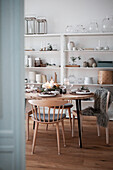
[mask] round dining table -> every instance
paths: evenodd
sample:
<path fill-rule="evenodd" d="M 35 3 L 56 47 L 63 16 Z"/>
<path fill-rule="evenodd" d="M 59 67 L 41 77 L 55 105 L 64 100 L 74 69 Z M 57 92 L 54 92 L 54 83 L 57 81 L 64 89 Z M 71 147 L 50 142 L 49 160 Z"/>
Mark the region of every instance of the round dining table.
<path fill-rule="evenodd" d="M 79 140 L 80 149 L 81 147 L 82 149 L 82 140 L 81 133 L 80 118 L 80 112 L 82 108 L 81 107 L 81 100 L 88 99 L 94 97 L 94 93 L 82 94 L 60 94 L 53 97 L 41 97 L 40 98 L 39 93 L 25 93 L 25 99 L 29 100 L 34 99 L 41 99 L 50 100 L 48 99 L 57 100 L 61 99 L 64 100 L 75 100 L 76 102 L 76 108 L 78 123 Z"/>

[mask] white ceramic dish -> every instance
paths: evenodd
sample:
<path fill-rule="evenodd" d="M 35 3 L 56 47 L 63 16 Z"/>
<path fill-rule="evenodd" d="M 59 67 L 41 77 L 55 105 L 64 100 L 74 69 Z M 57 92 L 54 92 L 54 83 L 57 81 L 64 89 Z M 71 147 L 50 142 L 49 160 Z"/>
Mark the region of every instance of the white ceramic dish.
<path fill-rule="evenodd" d="M 76 89 L 72 89 L 71 92 L 76 92 L 78 90 Z"/>
<path fill-rule="evenodd" d="M 37 90 L 37 88 L 34 88 L 30 89 L 25 89 L 26 92 L 31 92 Z"/>
<path fill-rule="evenodd" d="M 91 92 L 86 92 L 82 91 L 84 92 L 76 91 L 76 94 L 91 94 Z"/>
<path fill-rule="evenodd" d="M 59 91 L 51 91 L 51 93 L 55 94 L 59 94 Z"/>
<path fill-rule="evenodd" d="M 38 95 L 41 97 L 53 97 L 57 95 L 55 93 L 51 94 L 44 94 L 42 93 Z"/>

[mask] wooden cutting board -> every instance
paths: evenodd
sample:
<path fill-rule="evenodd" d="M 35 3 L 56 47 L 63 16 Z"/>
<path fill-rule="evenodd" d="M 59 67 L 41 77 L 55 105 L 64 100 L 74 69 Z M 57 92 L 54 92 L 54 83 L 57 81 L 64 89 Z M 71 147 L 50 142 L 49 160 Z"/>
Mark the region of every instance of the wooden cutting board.
<path fill-rule="evenodd" d="M 66 65 L 66 67 L 80 67 L 80 65 Z"/>

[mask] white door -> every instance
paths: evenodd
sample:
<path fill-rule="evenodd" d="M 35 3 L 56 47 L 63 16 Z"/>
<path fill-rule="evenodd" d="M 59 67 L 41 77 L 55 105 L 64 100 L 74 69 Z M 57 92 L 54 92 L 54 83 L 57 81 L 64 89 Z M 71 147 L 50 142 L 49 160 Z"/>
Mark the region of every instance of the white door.
<path fill-rule="evenodd" d="M 0 170 L 25 170 L 25 140 L 24 113 L 24 58 L 24 4 L 24 0 L 0 0 Z"/>

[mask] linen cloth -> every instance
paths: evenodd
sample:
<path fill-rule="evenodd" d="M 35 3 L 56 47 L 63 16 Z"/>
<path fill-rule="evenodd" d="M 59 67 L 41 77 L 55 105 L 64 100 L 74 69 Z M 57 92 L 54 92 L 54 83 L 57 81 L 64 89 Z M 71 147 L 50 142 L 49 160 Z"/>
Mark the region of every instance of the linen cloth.
<path fill-rule="evenodd" d="M 104 127 L 107 127 L 109 119 L 109 117 L 107 113 L 106 112 L 106 106 L 107 98 L 108 90 L 104 88 L 99 88 L 95 91 L 94 98 L 95 98 L 94 101 L 94 107 L 89 107 L 85 109 L 84 108 L 81 112 L 82 115 L 91 116 L 96 116 L 97 118 L 97 124 Z M 110 95 L 108 107 L 109 108 L 112 101 L 111 98 L 111 92 Z"/>

